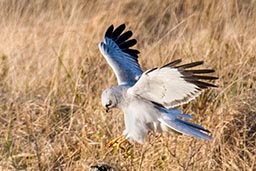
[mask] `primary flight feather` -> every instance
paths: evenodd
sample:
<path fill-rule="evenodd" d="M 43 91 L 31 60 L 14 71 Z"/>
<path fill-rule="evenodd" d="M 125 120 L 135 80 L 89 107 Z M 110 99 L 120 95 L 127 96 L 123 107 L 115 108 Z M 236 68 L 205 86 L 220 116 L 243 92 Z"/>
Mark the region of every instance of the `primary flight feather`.
<path fill-rule="evenodd" d="M 208 130 L 199 125 L 182 120 L 184 118 L 191 119 L 192 117 L 186 114 L 182 114 L 180 110 L 173 108 L 189 102 L 201 94 L 203 90 L 209 87 L 216 87 L 215 85 L 206 81 L 218 79 L 216 77 L 205 75 L 215 71 L 211 69 L 194 69 L 192 68 L 203 64 L 203 61 L 196 62 L 180 65 L 181 59 L 173 61 L 161 67 L 151 69 L 145 72 L 143 72 L 138 62 L 138 57 L 139 51 L 131 48 L 133 46 L 138 42 L 134 39 L 129 39 L 133 36 L 131 31 L 125 31 L 126 26 L 123 24 L 114 29 L 113 24 L 108 28 L 105 34 L 103 42 L 99 43 L 99 48 L 106 60 L 113 70 L 117 78 L 118 85 L 107 89 L 102 93 L 102 104 L 106 109 L 107 111 L 113 108 L 119 108 L 124 112 L 125 128 L 123 135 L 126 139 L 135 141 L 141 143 L 143 143 L 146 136 L 150 130 L 156 132 L 170 131 L 171 130 L 198 138 L 207 139 L 212 139 L 208 134 Z"/>

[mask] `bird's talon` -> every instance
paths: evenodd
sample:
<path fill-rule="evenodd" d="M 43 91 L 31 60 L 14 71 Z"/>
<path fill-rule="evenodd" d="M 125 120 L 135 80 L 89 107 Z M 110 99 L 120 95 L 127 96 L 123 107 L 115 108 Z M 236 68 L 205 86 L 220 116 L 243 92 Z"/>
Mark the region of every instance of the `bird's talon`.
<path fill-rule="evenodd" d="M 107 147 L 110 148 L 115 148 L 125 150 L 124 146 L 122 145 L 126 140 L 122 135 L 120 136 L 116 138 L 115 138 L 109 142 L 107 143 Z"/>

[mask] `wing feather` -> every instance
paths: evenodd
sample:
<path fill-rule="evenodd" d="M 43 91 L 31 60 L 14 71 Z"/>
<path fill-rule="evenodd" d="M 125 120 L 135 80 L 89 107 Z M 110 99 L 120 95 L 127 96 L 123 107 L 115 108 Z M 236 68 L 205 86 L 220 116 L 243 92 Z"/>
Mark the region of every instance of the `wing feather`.
<path fill-rule="evenodd" d="M 125 49 L 133 46 L 138 42 L 134 39 L 130 39 L 132 40 L 129 40 L 125 42 L 119 44 L 119 46 L 121 49 Z"/>
<path fill-rule="evenodd" d="M 127 84 L 134 85 L 138 79 L 142 74 L 143 73 L 138 62 L 138 57 L 139 51 L 134 49 L 129 49 L 137 43 L 136 39 L 129 39 L 132 35 L 132 31 L 128 31 L 124 32 L 125 28 L 126 28 L 125 24 L 123 24 L 114 29 L 113 25 L 110 26 L 107 30 L 105 34 L 104 41 L 99 43 L 99 48 L 102 54 L 105 58 L 106 60 L 113 70 L 117 78 L 119 86 L 121 84 Z"/>
<path fill-rule="evenodd" d="M 122 42 L 124 42 L 130 38 L 131 36 L 132 38 L 132 32 L 130 31 L 128 31 L 126 32 L 121 35 L 116 39 L 116 43 L 119 44 Z"/>
<path fill-rule="evenodd" d="M 143 74 L 134 86 L 128 89 L 128 93 L 147 99 L 155 103 L 160 104 L 167 108 L 171 108 L 187 103 L 195 98 L 200 95 L 203 90 L 209 87 L 217 87 L 213 84 L 204 81 L 210 80 L 214 80 L 218 78 L 217 77 L 206 75 L 202 75 L 214 72 L 214 70 L 210 69 L 198 69 L 188 70 L 191 68 L 203 64 L 203 61 L 200 61 L 177 66 L 182 60 L 176 60 L 162 67 L 158 68 L 154 68 L 143 73 Z"/>
<path fill-rule="evenodd" d="M 173 61 L 161 67 L 161 68 L 168 67 L 173 67 L 180 63 L 181 63 L 182 60 L 180 59 Z"/>
<path fill-rule="evenodd" d="M 111 38 L 112 37 L 113 29 L 114 31 L 114 26 L 112 25 L 109 27 L 108 27 L 107 31 L 105 33 L 105 37 L 107 37 Z"/>
<path fill-rule="evenodd" d="M 178 66 L 175 66 L 175 68 L 186 69 L 186 68 L 190 68 L 200 65 L 204 63 L 203 61 L 196 61 L 198 62 L 194 62 L 182 65 Z"/>
<path fill-rule="evenodd" d="M 125 29 L 126 25 L 125 27 L 125 24 L 122 24 L 119 26 L 113 31 L 112 36 L 113 40 L 116 40 L 122 33 Z"/>

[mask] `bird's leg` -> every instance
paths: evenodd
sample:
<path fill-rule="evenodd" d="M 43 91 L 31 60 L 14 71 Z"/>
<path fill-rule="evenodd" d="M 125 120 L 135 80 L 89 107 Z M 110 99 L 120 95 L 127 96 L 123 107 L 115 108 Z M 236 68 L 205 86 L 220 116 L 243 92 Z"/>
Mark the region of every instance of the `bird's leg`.
<path fill-rule="evenodd" d="M 107 143 L 107 147 L 110 148 L 124 149 L 125 148 L 121 145 L 126 141 L 127 141 L 125 137 L 122 135 L 119 136 L 115 138 L 109 142 Z"/>

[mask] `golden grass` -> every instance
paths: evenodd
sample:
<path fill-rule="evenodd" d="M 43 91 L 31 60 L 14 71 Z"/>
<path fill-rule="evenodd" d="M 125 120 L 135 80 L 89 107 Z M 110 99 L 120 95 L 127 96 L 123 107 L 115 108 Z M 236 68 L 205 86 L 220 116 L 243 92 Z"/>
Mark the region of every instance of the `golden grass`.
<path fill-rule="evenodd" d="M 0 170 L 89 170 L 92 165 L 106 164 L 114 170 L 187 170 L 201 171 L 210 170 L 256 170 L 256 50 L 256 4 L 254 0 L 239 1 L 233 0 L 227 1 L 204 1 L 200 0 L 174 1 L 138 1 L 134 0 L 118 1 L 104 1 L 60 0 L 56 1 L 44 0 L 5 0 L 0 2 L 0 136 Z M 195 101 L 182 107 L 183 111 L 192 114 L 195 118 L 195 122 L 200 123 L 211 130 L 214 140 L 210 141 L 197 140 L 191 137 L 167 134 L 161 135 L 149 135 L 147 141 L 144 145 L 133 144 L 127 151 L 120 150 L 110 151 L 105 146 L 108 141 L 120 134 L 124 128 L 122 112 L 117 110 L 108 115 L 103 111 L 100 102 L 101 93 L 105 88 L 116 84 L 115 76 L 99 52 L 97 43 L 101 41 L 105 30 L 112 23 L 116 25 L 126 23 L 134 32 L 134 37 L 138 39 L 137 47 L 142 51 L 139 60 L 144 69 L 162 65 L 174 59 L 182 58 L 186 62 L 201 60 L 206 61 L 204 66 L 216 69 L 219 88 L 207 91 Z"/>

